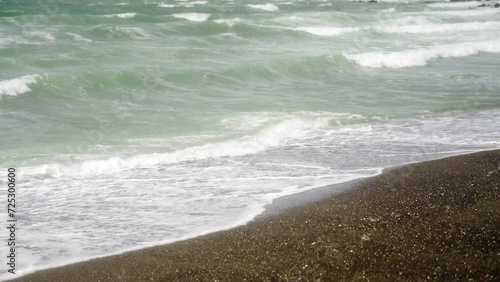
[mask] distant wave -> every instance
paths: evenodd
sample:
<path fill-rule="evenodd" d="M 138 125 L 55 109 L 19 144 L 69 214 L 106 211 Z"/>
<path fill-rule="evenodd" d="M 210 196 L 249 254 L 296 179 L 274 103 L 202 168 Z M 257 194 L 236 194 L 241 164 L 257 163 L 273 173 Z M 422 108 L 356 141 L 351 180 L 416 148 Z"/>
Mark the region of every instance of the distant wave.
<path fill-rule="evenodd" d="M 280 9 L 276 6 L 276 5 L 268 3 L 266 4 L 247 4 L 247 6 L 251 8 L 256 9 L 267 11 L 276 11 Z"/>
<path fill-rule="evenodd" d="M 104 15 L 104 17 L 113 18 L 113 17 L 124 18 L 134 18 L 136 15 L 136 13 L 121 13 L 119 14 L 114 14 L 108 15 Z"/>
<path fill-rule="evenodd" d="M 416 14 L 433 15 L 438 15 L 463 17 L 480 16 L 498 14 L 500 14 L 500 10 L 498 9 L 478 9 L 470 10 L 472 9 L 468 9 L 466 10 L 457 10 L 453 11 L 453 10 L 440 11 L 418 12 L 414 13 Z"/>
<path fill-rule="evenodd" d="M 208 20 L 211 15 L 212 14 L 206 13 L 177 13 L 171 15 L 176 18 L 188 20 L 194 22 L 203 22 L 207 20 Z"/>
<path fill-rule="evenodd" d="M 224 24 L 230 27 L 234 26 L 235 24 L 243 22 L 243 20 L 239 18 L 235 18 L 231 19 L 217 19 L 213 21 L 219 24 Z"/>
<path fill-rule="evenodd" d="M 383 13 L 392 13 L 396 12 L 396 8 L 390 8 L 386 9 L 380 11 Z"/>
<path fill-rule="evenodd" d="M 484 30 L 491 29 L 496 29 L 500 28 L 500 22 L 468 22 L 466 23 L 460 23 L 438 24 L 422 24 L 402 25 L 384 26 L 380 26 L 373 28 L 375 30 L 379 32 L 392 33 L 413 33 L 417 34 L 430 33 L 442 33 L 466 31 Z"/>
<path fill-rule="evenodd" d="M 104 36 L 112 38 L 123 38 L 142 39 L 146 39 L 151 38 L 154 36 L 140 27 L 124 27 L 108 25 L 99 25 L 92 28 L 90 32 L 95 35 Z"/>
<path fill-rule="evenodd" d="M 186 5 L 204 5 L 210 3 L 207 1 L 195 1 L 191 2 L 187 2 Z"/>
<path fill-rule="evenodd" d="M 378 2 L 389 3 L 403 3 L 405 4 L 410 3 L 410 0 L 377 0 Z"/>
<path fill-rule="evenodd" d="M 80 35 L 73 33 L 69 32 L 65 32 L 65 34 L 72 36 L 75 40 L 80 41 L 88 42 L 92 42 L 92 40 L 90 39 L 85 38 Z"/>
<path fill-rule="evenodd" d="M 28 75 L 17 78 L 8 80 L 0 81 L 0 97 L 3 95 L 17 96 L 17 95 L 25 93 L 30 92 L 31 90 L 28 85 L 31 84 L 36 83 L 36 79 L 40 76 L 38 75 Z"/>
<path fill-rule="evenodd" d="M 480 2 L 474 2 L 476 1 L 472 2 L 457 2 L 433 3 L 426 5 L 433 8 L 465 8 L 474 7 L 478 6 Z"/>
<path fill-rule="evenodd" d="M 197 5 L 205 5 L 209 3 L 208 1 L 192 1 L 194 2 L 189 2 L 174 4 L 159 4 L 158 7 L 166 8 L 183 7 L 193 7 Z"/>
<path fill-rule="evenodd" d="M 299 28 L 295 28 L 295 30 L 302 31 L 315 35 L 322 36 L 335 36 L 340 35 L 346 33 L 362 30 L 362 28 L 346 27 L 345 28 L 339 27 L 297 27 Z"/>
<path fill-rule="evenodd" d="M 55 38 L 52 34 L 48 32 L 37 31 L 35 32 L 25 32 L 26 36 L 31 37 L 40 38 L 49 41 L 54 41 L 55 39 Z"/>
<path fill-rule="evenodd" d="M 179 5 L 171 4 L 159 4 L 158 7 L 167 8 L 171 8 L 176 7 Z"/>
<path fill-rule="evenodd" d="M 469 22 L 465 23 L 460 23 L 438 24 L 427 23 L 421 24 L 416 23 L 401 25 L 394 24 L 390 25 L 382 25 L 370 27 L 301 27 L 293 28 L 294 30 L 306 32 L 318 36 L 338 36 L 347 33 L 365 30 L 370 30 L 383 33 L 399 33 L 403 34 L 405 33 L 416 34 L 439 33 L 452 33 L 468 31 L 480 31 L 496 29 L 500 29 L 500 22 Z"/>
<path fill-rule="evenodd" d="M 438 58 L 463 57 L 477 54 L 481 52 L 500 53 L 500 40 L 496 40 L 494 41 L 470 42 L 455 44 L 440 45 L 431 47 L 395 52 L 369 52 L 357 54 L 346 54 L 345 56 L 347 59 L 365 67 L 378 68 L 386 67 L 391 68 L 400 68 L 420 66 L 425 66 L 430 61 Z"/>

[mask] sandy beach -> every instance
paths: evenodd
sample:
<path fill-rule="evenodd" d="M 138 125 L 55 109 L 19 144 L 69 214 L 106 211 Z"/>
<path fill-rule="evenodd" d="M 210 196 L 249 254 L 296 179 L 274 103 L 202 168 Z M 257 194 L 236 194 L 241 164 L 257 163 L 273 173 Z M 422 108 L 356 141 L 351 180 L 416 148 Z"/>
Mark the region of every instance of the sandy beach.
<path fill-rule="evenodd" d="M 328 195 L 328 187 L 320 189 L 322 197 L 312 197 L 310 201 L 287 204 L 269 208 L 267 213 L 244 226 L 174 243 L 36 272 L 12 281 L 423 281 L 498 281 L 500 277 L 500 149 L 447 158 L 389 169 L 381 175 L 353 183 L 352 188 L 336 195 Z M 144 237 L 148 232 L 145 225 Z"/>

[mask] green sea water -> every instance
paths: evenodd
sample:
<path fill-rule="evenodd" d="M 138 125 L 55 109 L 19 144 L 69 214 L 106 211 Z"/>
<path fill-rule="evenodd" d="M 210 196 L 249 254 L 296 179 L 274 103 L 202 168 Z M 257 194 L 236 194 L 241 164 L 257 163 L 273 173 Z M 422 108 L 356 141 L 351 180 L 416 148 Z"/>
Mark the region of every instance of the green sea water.
<path fill-rule="evenodd" d="M 179 239 L 248 222 L 276 197 L 379 173 L 387 166 L 500 147 L 500 9 L 478 6 L 481 2 L 436 2 L 387 0 L 372 4 L 347 1 L 134 1 L 4 0 L 0 2 L 0 167 L 15 167 L 19 170 L 24 234 L 21 274 L 42 268 Z M 91 234 L 86 231 L 96 224 L 103 228 Z M 148 225 L 148 237 L 136 227 Z M 60 234 L 48 232 L 56 224 Z"/>

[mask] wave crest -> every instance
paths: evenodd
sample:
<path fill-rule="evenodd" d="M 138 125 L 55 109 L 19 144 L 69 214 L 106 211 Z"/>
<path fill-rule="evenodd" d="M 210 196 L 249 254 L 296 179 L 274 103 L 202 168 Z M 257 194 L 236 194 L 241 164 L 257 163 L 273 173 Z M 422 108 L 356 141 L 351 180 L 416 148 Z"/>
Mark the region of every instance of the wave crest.
<path fill-rule="evenodd" d="M 28 75 L 13 79 L 8 80 L 0 81 L 0 97 L 3 95 L 16 96 L 20 94 L 26 93 L 31 91 L 31 87 L 30 89 L 28 85 L 31 84 L 36 83 L 36 79 L 40 76 L 35 74 L 36 75 Z"/>
<path fill-rule="evenodd" d="M 68 176 L 72 177 L 91 176 L 113 173 L 128 169 L 153 167 L 159 165 L 214 158 L 240 156 L 258 153 L 281 145 L 286 141 L 308 136 L 315 130 L 329 127 L 332 123 L 340 124 L 353 118 L 361 118 L 357 115 L 334 113 L 300 113 L 296 114 L 270 115 L 262 114 L 237 117 L 223 120 L 222 124 L 229 127 L 238 126 L 247 126 L 257 130 L 255 134 L 229 140 L 190 147 L 167 153 L 140 154 L 127 157 L 112 157 L 107 159 L 89 160 L 73 165 L 68 165 L 56 163 L 43 165 L 35 167 L 27 167 L 22 169 L 24 179 Z"/>
<path fill-rule="evenodd" d="M 175 13 L 177 14 L 172 14 L 172 16 L 179 19 L 183 19 L 194 22 L 203 22 L 208 20 L 211 15 L 212 14 L 206 13 Z"/>
<path fill-rule="evenodd" d="M 279 10 L 279 9 L 276 5 L 269 3 L 265 3 L 267 4 L 247 4 L 247 6 L 251 8 L 265 11 L 269 11 L 270 12 Z"/>
<path fill-rule="evenodd" d="M 449 58 L 464 57 L 478 54 L 479 52 L 500 53 L 500 40 L 494 40 L 496 41 L 470 42 L 455 44 L 440 45 L 431 47 L 395 52 L 369 52 L 357 54 L 343 54 L 347 59 L 360 65 L 365 67 L 376 68 L 388 67 L 389 68 L 400 68 L 420 66 L 425 66 L 430 61 L 439 58 Z"/>

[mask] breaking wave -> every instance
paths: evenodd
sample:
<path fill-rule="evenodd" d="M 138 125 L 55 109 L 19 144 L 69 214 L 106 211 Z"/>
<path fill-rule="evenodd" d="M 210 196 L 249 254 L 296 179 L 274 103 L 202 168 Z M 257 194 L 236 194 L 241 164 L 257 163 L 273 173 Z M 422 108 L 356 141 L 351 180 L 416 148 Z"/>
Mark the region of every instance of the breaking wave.
<path fill-rule="evenodd" d="M 449 58 L 464 57 L 477 54 L 481 52 L 500 53 L 500 40 L 494 40 L 496 41 L 472 42 L 453 44 L 440 45 L 429 47 L 403 51 L 391 52 L 369 52 L 357 54 L 346 54 L 344 55 L 347 59 L 365 67 L 376 68 L 388 67 L 389 68 L 400 68 L 420 66 L 425 66 L 430 61 L 439 58 Z"/>
<path fill-rule="evenodd" d="M 26 93 L 31 91 L 31 88 L 29 88 L 29 84 L 31 84 L 36 83 L 36 79 L 40 76 L 38 75 L 27 75 L 21 77 L 8 80 L 0 81 L 0 97 L 3 95 L 16 96 L 20 94 Z"/>

